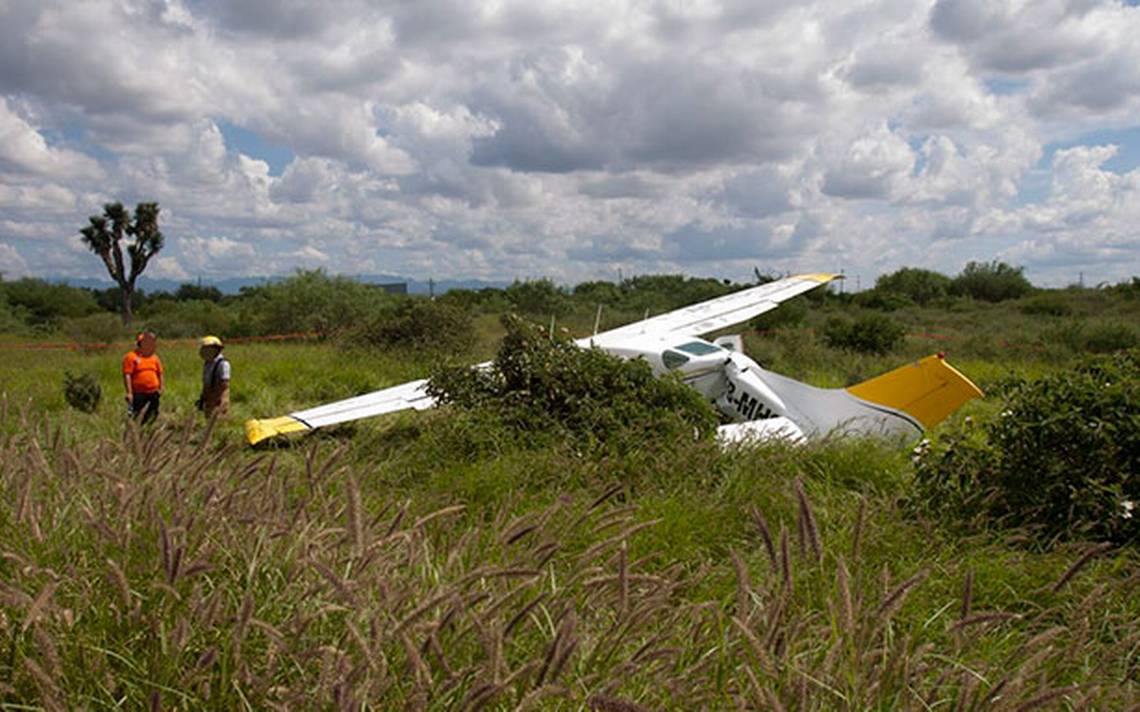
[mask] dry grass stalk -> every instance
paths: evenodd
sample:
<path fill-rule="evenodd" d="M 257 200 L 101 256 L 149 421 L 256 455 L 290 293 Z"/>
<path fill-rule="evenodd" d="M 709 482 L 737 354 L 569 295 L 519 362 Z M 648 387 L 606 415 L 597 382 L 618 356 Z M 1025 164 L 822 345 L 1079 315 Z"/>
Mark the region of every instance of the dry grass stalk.
<path fill-rule="evenodd" d="M 1113 543 L 1105 542 L 1090 548 L 1069 567 L 1064 573 L 1049 589 L 1055 593 L 1058 592 L 1086 565 L 1094 558 L 1114 548 Z"/>
<path fill-rule="evenodd" d="M 845 635 L 853 639 L 855 632 L 855 608 L 850 587 L 849 576 L 846 564 L 841 555 L 837 563 L 837 571 L 836 575 L 839 594 L 840 608 L 842 616 L 842 627 Z"/>
<path fill-rule="evenodd" d="M 46 672 L 31 658 L 24 657 L 23 662 L 24 668 L 30 675 L 40 694 L 40 700 L 46 710 L 61 710 L 65 709 L 60 703 L 61 691 L 53 677 Z"/>
<path fill-rule="evenodd" d="M 747 566 L 735 549 L 730 549 L 730 555 L 737 580 L 736 593 L 736 615 L 746 620 L 750 617 L 751 610 L 750 600 L 754 589 L 748 571 Z"/>
<path fill-rule="evenodd" d="M 650 712 L 650 708 L 644 706 L 634 702 L 610 695 L 598 693 L 588 697 L 586 703 L 589 709 L 599 712 Z"/>
<path fill-rule="evenodd" d="M 972 607 L 973 588 L 974 578 L 974 571 L 971 569 L 967 571 L 963 585 L 962 602 L 960 608 L 960 612 L 959 619 L 965 619 L 970 615 Z"/>
<path fill-rule="evenodd" d="M 888 594 L 878 608 L 877 615 L 882 619 L 889 618 L 902 606 L 909 591 L 922 582 L 929 574 L 929 570 L 924 570 L 905 581 Z"/>
<path fill-rule="evenodd" d="M 49 606 L 55 591 L 59 584 L 53 581 L 46 584 L 28 607 L 21 628 L 21 633 L 26 632 L 30 626 L 39 621 L 45 611 Z"/>
<path fill-rule="evenodd" d="M 789 546 L 788 536 L 785 528 L 781 527 L 780 538 L 780 562 L 783 588 L 786 595 L 789 596 L 793 593 L 792 568 Z"/>
<path fill-rule="evenodd" d="M 1014 708 L 1014 712 L 1026 712 L 1043 707 L 1049 703 L 1059 698 L 1080 691 L 1076 685 L 1064 687 L 1054 688 L 1046 691 L 1033 697 Z"/>
<path fill-rule="evenodd" d="M 773 539 L 767 522 L 761 511 L 753 505 L 750 509 L 750 515 L 760 535 L 769 559 L 771 569 L 774 575 L 779 572 L 779 566 Z"/>
<path fill-rule="evenodd" d="M 949 629 L 952 632 L 961 630 L 968 627 L 1021 618 L 1017 614 L 1005 612 L 983 612 L 974 614 L 958 620 L 951 625 Z"/>
<path fill-rule="evenodd" d="M 802 481 L 797 478 L 794 483 L 796 493 L 799 505 L 799 512 L 805 534 L 814 556 L 817 562 L 822 560 L 822 545 L 816 520 L 809 500 L 804 489 Z"/>
<path fill-rule="evenodd" d="M 352 557 L 358 559 L 363 555 L 367 545 L 364 534 L 363 508 L 360 487 L 355 477 L 350 475 L 346 477 L 347 497 L 347 506 L 348 528 L 351 535 Z"/>

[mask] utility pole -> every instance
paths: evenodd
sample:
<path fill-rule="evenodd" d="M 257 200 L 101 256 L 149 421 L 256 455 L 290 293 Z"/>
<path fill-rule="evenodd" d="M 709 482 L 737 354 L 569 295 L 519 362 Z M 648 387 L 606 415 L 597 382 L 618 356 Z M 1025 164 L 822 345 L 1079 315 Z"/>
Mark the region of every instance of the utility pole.
<path fill-rule="evenodd" d="M 435 283 L 433 278 L 429 277 L 428 285 L 429 287 L 429 299 L 434 299 L 434 289 Z"/>

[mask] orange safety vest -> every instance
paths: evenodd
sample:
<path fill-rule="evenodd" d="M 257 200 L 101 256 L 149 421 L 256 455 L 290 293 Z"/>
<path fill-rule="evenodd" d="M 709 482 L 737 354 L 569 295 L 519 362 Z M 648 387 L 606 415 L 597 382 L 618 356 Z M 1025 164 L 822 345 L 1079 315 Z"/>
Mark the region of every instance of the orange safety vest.
<path fill-rule="evenodd" d="M 163 372 L 163 366 L 157 354 L 145 357 L 135 351 L 130 351 L 124 356 L 122 364 L 122 373 L 130 377 L 132 393 L 143 394 L 158 392 L 160 385 L 160 377 Z"/>

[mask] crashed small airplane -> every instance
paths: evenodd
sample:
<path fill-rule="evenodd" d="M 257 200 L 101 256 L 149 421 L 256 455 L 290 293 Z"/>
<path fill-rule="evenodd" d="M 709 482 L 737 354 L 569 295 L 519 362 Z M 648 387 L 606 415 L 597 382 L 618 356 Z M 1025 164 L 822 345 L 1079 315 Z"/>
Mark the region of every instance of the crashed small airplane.
<path fill-rule="evenodd" d="M 812 386 L 766 370 L 743 353 L 740 335 L 723 336 L 710 341 L 700 337 L 743 322 L 777 307 L 780 303 L 840 277 L 834 274 L 803 274 L 760 285 L 577 340 L 579 347 L 595 347 L 625 359 L 644 358 L 658 376 L 673 372 L 711 401 L 731 423 L 719 427 L 718 438 L 725 443 L 780 438 L 795 442 L 831 434 L 873 435 L 894 438 L 915 437 L 945 418 L 964 403 L 983 394 L 979 388 L 936 354 L 848 388 L 828 389 Z M 425 392 L 425 378 L 272 419 L 256 419 L 245 422 L 246 438 L 251 445 L 279 435 L 310 431 L 321 427 L 408 409 L 422 410 L 434 407 L 435 401 Z"/>

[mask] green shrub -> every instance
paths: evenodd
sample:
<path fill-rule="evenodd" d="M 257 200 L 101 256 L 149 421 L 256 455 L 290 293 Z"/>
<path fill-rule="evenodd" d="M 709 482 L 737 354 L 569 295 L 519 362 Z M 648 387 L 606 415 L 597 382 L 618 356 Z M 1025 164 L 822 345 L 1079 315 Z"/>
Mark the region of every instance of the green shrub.
<path fill-rule="evenodd" d="M 905 339 L 905 329 L 893 319 L 883 314 L 871 313 L 859 317 L 854 321 L 841 317 L 832 317 L 826 324 L 823 331 L 823 337 L 828 346 L 863 353 L 885 354 L 897 348 Z"/>
<path fill-rule="evenodd" d="M 1031 381 L 1010 378 L 1003 384 L 1004 404 L 998 416 L 978 427 L 968 427 L 935 444 L 921 444 L 916 453 L 916 485 L 920 502 L 931 512 L 980 525 L 1027 527 L 1043 540 L 1091 537 L 1116 542 L 1140 540 L 1140 414 L 1140 349 L 1109 356 L 1090 357 L 1074 369 Z"/>
<path fill-rule="evenodd" d="M 597 349 L 584 349 L 565 339 L 549 337 L 542 329 L 510 315 L 503 320 L 507 333 L 493 362 L 487 369 L 459 368 L 440 368 L 432 375 L 427 390 L 442 403 L 463 411 L 483 413 L 510 430 L 571 439 L 583 448 L 610 445 L 646 448 L 658 443 L 712 436 L 717 422 L 716 414 L 696 391 L 674 378 L 656 378 L 643 360 L 625 361 Z"/>
<path fill-rule="evenodd" d="M 14 313 L 22 318 L 30 326 L 56 326 L 62 319 L 70 317 L 80 317 L 100 311 L 100 307 L 90 291 L 62 284 L 56 284 L 33 278 L 24 278 L 19 280 L 1 283 L 0 287 Z"/>
<path fill-rule="evenodd" d="M 1057 293 L 1042 293 L 1026 299 L 1019 305 L 1019 309 L 1023 314 L 1037 316 L 1069 316 L 1072 312 L 1072 308 L 1069 302 Z"/>
<path fill-rule="evenodd" d="M 152 302 L 145 308 L 139 312 L 140 318 L 145 321 L 148 327 L 168 338 L 196 337 L 208 334 L 230 334 L 233 321 L 230 312 L 215 302 L 207 300 L 197 300 L 175 301 L 171 299 L 160 299 Z"/>
<path fill-rule="evenodd" d="M 521 313 L 538 316 L 560 316 L 569 312 L 572 306 L 569 298 L 565 291 L 560 288 L 549 279 L 516 281 L 507 287 L 504 291 L 505 296 L 513 308 Z"/>
<path fill-rule="evenodd" d="M 794 328 L 801 326 L 808 316 L 808 306 L 804 300 L 793 300 L 782 304 L 777 308 L 760 315 L 750 322 L 751 327 L 762 332 Z"/>
<path fill-rule="evenodd" d="M 366 320 L 363 325 L 348 332 L 346 340 L 350 345 L 387 348 L 406 348 L 457 353 L 469 351 L 477 340 L 470 311 L 444 301 L 419 298 L 405 298 L 389 309 L 381 310 Z"/>
<path fill-rule="evenodd" d="M 102 395 L 100 386 L 94 375 L 86 374 L 77 376 L 65 371 L 64 382 L 64 394 L 66 402 L 72 407 L 84 413 L 93 413 L 98 407 Z"/>
<path fill-rule="evenodd" d="M 988 263 L 970 261 L 958 276 L 953 279 L 951 286 L 952 293 L 984 301 L 995 302 L 1019 298 L 1028 294 L 1033 290 L 1031 283 L 1025 278 L 1021 267 L 1015 268 L 1003 262 L 996 261 Z"/>
<path fill-rule="evenodd" d="M 892 273 L 878 277 L 873 292 L 881 295 L 892 294 L 904 297 L 915 303 L 924 305 L 949 294 L 952 279 L 940 273 L 924 269 L 904 267 Z"/>
<path fill-rule="evenodd" d="M 81 317 L 64 319 L 60 325 L 60 330 L 75 344 L 85 351 L 97 351 L 105 349 L 112 342 L 127 335 L 128 331 L 122 324 L 120 317 L 115 314 L 106 312 L 101 312 Z"/>
<path fill-rule="evenodd" d="M 357 327 L 378 309 L 382 309 L 391 303 L 391 297 L 378 286 L 364 284 L 345 276 L 330 277 L 324 270 L 299 270 L 291 277 L 260 286 L 243 288 L 235 303 L 236 318 L 232 332 L 238 335 L 308 332 L 326 338 Z"/>
<path fill-rule="evenodd" d="M 915 305 L 914 301 L 907 295 L 889 291 L 883 291 L 877 288 L 855 295 L 854 302 L 862 307 L 884 311 L 893 311 Z"/>
<path fill-rule="evenodd" d="M 1140 337 L 1135 329 L 1129 325 L 1121 323 L 1105 323 L 1092 326 L 1086 331 L 1084 341 L 1086 350 L 1092 353 L 1107 353 L 1134 348 L 1140 344 Z"/>
<path fill-rule="evenodd" d="M 1108 353 L 1128 349 L 1140 345 L 1140 337 L 1129 324 L 1114 322 L 1101 322 L 1089 323 L 1083 320 L 1070 319 L 1063 321 L 1044 331 L 1042 335 L 1045 346 L 1060 345 L 1075 353 Z"/>

